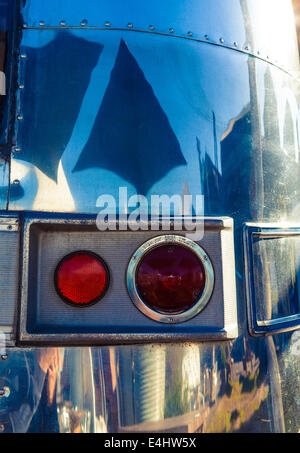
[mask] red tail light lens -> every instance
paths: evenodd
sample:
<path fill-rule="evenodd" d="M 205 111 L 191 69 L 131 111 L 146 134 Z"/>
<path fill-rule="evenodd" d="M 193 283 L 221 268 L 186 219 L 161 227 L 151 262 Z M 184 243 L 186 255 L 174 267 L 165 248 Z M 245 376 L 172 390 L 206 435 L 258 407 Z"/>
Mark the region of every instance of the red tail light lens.
<path fill-rule="evenodd" d="M 170 245 L 166 244 L 153 249 L 144 256 L 136 271 L 136 284 L 138 293 L 141 299 L 152 309 L 162 313 L 178 314 L 190 309 L 200 298 L 203 292 L 205 284 L 205 270 L 198 256 L 192 251 L 181 245 Z"/>
<path fill-rule="evenodd" d="M 109 272 L 107 266 L 101 258 L 92 252 L 80 251 L 66 256 L 58 265 L 55 272 L 55 286 L 59 295 L 64 301 L 73 305 L 82 307 L 92 305 L 103 297 L 109 285 Z"/>
<path fill-rule="evenodd" d="M 148 240 L 137 249 L 130 260 L 127 271 L 127 285 L 132 301 L 141 312 L 153 320 L 164 323 L 178 323 L 186 321 L 192 318 L 202 311 L 209 301 L 212 295 L 214 286 L 214 273 L 211 261 L 203 248 L 198 244 L 187 237 L 174 235 L 162 235 Z"/>

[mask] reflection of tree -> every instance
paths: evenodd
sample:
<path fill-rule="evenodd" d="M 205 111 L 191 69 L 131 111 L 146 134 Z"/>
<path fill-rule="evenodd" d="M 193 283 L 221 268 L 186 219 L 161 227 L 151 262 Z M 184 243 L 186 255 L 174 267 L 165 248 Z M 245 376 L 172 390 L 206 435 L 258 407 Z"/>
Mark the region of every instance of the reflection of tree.
<path fill-rule="evenodd" d="M 167 393 L 166 401 L 165 402 L 165 406 L 164 417 L 166 418 L 184 414 L 189 412 L 188 389 L 184 387 L 182 379 L 180 380 L 176 380 L 172 386 Z"/>

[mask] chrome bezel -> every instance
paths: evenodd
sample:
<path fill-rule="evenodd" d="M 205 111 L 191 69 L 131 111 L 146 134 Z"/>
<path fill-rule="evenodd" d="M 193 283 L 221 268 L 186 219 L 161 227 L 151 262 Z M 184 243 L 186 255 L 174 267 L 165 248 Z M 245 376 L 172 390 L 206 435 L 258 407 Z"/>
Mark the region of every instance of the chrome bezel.
<path fill-rule="evenodd" d="M 243 241 L 245 264 L 245 277 L 248 326 L 249 334 L 254 337 L 283 333 L 300 328 L 300 313 L 267 320 L 259 320 L 257 313 L 257 304 L 254 281 L 252 241 L 252 237 L 267 238 L 300 237 L 300 225 L 291 223 L 283 224 L 285 223 L 256 223 L 246 222 L 243 227 Z"/>
<path fill-rule="evenodd" d="M 212 264 L 209 257 L 203 248 L 193 241 L 184 236 L 168 234 L 152 238 L 140 246 L 135 252 L 131 258 L 127 270 L 127 288 L 132 301 L 139 310 L 145 315 L 153 320 L 162 323 L 172 324 L 181 323 L 189 320 L 199 314 L 207 305 L 211 297 L 214 286 L 214 272 Z M 203 266 L 205 273 L 205 286 L 202 295 L 194 305 L 189 309 L 181 313 L 175 314 L 168 314 L 159 312 L 152 309 L 142 300 L 138 293 L 136 285 L 136 272 L 141 259 L 151 250 L 161 245 L 170 243 L 171 244 L 179 244 L 193 251 L 199 258 Z"/>

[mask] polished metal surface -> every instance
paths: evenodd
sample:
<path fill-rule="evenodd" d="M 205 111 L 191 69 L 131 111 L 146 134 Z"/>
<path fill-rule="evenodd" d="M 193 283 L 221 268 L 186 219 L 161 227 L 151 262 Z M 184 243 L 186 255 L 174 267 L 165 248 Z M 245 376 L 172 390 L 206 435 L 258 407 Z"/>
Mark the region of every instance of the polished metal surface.
<path fill-rule="evenodd" d="M 284 342 L 274 345 L 272 338 L 268 338 L 269 342 L 253 340 L 242 337 L 234 344 L 226 343 L 175 345 L 156 345 L 91 348 L 48 348 L 10 351 L 7 361 L 1 364 L 1 385 L 10 384 L 10 395 L 6 398 L 0 398 L 0 420 L 7 432 L 148 432 L 229 432 L 233 431 L 248 432 L 274 432 L 281 428 L 284 421 L 290 431 L 298 431 L 299 422 L 297 393 L 299 388 L 299 332 L 289 333 Z M 278 390 L 284 406 L 278 407 Z M 279 371 L 282 381 L 278 388 Z"/>
<path fill-rule="evenodd" d="M 25 88 L 16 91 L 16 116 L 24 118 L 15 122 L 15 141 L 19 151 L 12 155 L 10 179 L 13 183 L 10 188 L 9 208 L 14 209 L 98 213 L 97 200 L 101 194 L 108 194 L 117 199 L 119 187 L 126 187 L 129 195 L 142 194 L 149 200 L 152 195 L 163 193 L 172 196 L 186 191 L 193 196 L 204 192 L 205 177 L 199 175 L 210 159 L 223 180 L 233 177 L 235 167 L 221 161 L 224 154 L 220 148 L 228 143 L 227 135 L 238 137 L 239 129 L 230 130 L 241 116 L 247 119 L 250 114 L 249 106 L 252 101 L 248 79 L 248 63 L 256 67 L 252 72 L 258 79 L 257 102 L 262 110 L 265 102 L 264 90 L 269 93 L 270 103 L 275 94 L 279 110 L 278 141 L 282 147 L 289 127 L 291 132 L 285 153 L 293 153 L 298 160 L 297 136 L 298 122 L 297 104 L 293 96 L 297 81 L 275 66 L 242 53 L 199 42 L 143 33 L 139 34 L 119 30 L 67 29 L 62 30 L 38 29 L 24 31 L 20 49 L 28 57 L 19 61 L 19 83 Z M 295 172 L 296 168 L 287 168 L 274 183 L 281 189 L 287 171 Z M 128 84 L 138 102 L 131 104 L 124 93 Z M 219 207 L 224 206 L 226 191 L 220 193 Z M 60 51 L 63 42 L 67 49 L 68 62 Z M 215 209 L 209 212 L 206 207 L 202 215 L 216 215 Z M 276 152 L 272 148 L 270 159 L 276 160 Z M 255 154 L 253 159 L 259 167 L 260 157 Z M 250 136 L 250 122 L 245 138 Z M 38 92 L 35 88 L 41 81 L 42 85 Z M 269 105 L 265 113 L 271 115 Z"/>
<path fill-rule="evenodd" d="M 300 221 L 299 154 L 300 150 L 299 83 L 299 62 L 291 5 L 287 0 L 171 1 L 162 2 L 120 1 L 51 1 L 28 0 L 22 10 L 20 59 L 11 62 L 19 79 L 9 87 L 12 143 L 8 143 L 12 161 L 2 161 L 0 187 L 1 206 L 14 210 L 35 210 L 57 212 L 98 213 L 97 200 L 102 193 L 117 197 L 119 186 L 127 187 L 128 195 L 143 194 L 149 199 L 152 194 L 203 194 L 204 200 L 201 216 L 228 216 L 234 218 L 235 256 L 239 334 L 236 340 L 156 345 L 152 344 L 120 346 L 11 349 L 1 350 L 0 388 L 9 387 L 8 398 L 0 398 L 0 431 L 8 432 L 300 432 L 300 341 L 299 330 L 255 338 L 249 337 L 246 303 L 246 280 L 243 251 L 243 227 L 246 222 L 284 225 Z M 290 261 L 286 245 L 282 250 L 285 261 Z M 286 284 L 294 282 L 288 274 Z"/>

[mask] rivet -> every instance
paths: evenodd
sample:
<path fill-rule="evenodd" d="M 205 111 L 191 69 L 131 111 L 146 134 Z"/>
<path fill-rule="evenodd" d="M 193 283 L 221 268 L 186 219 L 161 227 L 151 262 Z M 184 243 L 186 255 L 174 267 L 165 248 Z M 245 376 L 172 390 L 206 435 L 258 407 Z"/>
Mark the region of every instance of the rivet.
<path fill-rule="evenodd" d="M 238 43 L 236 41 L 232 44 L 236 47 L 238 47 Z"/>
<path fill-rule="evenodd" d="M 23 28 L 27 28 L 27 23 L 23 23 Z"/>
<path fill-rule="evenodd" d="M 132 23 L 128 23 L 127 26 L 129 28 L 133 28 L 133 24 Z"/>
<path fill-rule="evenodd" d="M 24 85 L 22 84 L 20 84 L 19 87 L 19 89 L 24 89 Z"/>
<path fill-rule="evenodd" d="M 0 432 L 2 432 L 6 429 L 5 428 L 3 424 L 0 424 Z"/>
<path fill-rule="evenodd" d="M 247 46 L 245 46 L 245 50 L 248 51 L 249 51 L 249 47 Z"/>
<path fill-rule="evenodd" d="M 204 255 L 203 258 L 205 261 L 208 259 L 207 255 Z"/>
<path fill-rule="evenodd" d="M 108 21 L 106 21 L 105 24 L 106 27 L 110 27 L 111 23 Z"/>
<path fill-rule="evenodd" d="M 8 225 L 7 228 L 8 230 L 12 230 L 12 225 Z"/>
<path fill-rule="evenodd" d="M 204 35 L 204 37 L 207 41 L 209 39 L 208 35 Z"/>
<path fill-rule="evenodd" d="M 0 397 L 3 397 L 5 395 L 5 391 L 2 387 L 0 390 Z"/>
<path fill-rule="evenodd" d="M 13 179 L 13 184 L 16 185 L 16 186 L 20 184 L 20 180 L 16 179 L 14 181 Z"/>
<path fill-rule="evenodd" d="M 27 57 L 27 55 L 25 54 L 21 54 L 20 57 L 22 59 L 26 59 Z"/>
<path fill-rule="evenodd" d="M 169 28 L 169 33 L 173 33 L 174 31 L 174 29 L 173 28 Z"/>
<path fill-rule="evenodd" d="M 45 24 L 45 22 L 44 21 L 40 21 L 39 24 L 40 26 L 44 26 Z"/>
<path fill-rule="evenodd" d="M 16 151 L 17 153 L 21 151 L 21 148 L 20 147 L 16 147 L 15 149 L 15 153 Z"/>
<path fill-rule="evenodd" d="M 192 36 L 194 34 L 190 31 L 188 31 L 187 35 L 190 36 Z"/>
<path fill-rule="evenodd" d="M 86 26 L 88 22 L 86 19 L 85 19 L 81 21 L 81 26 Z"/>
<path fill-rule="evenodd" d="M 61 26 L 66 26 L 66 21 L 62 20 L 60 23 Z"/>
<path fill-rule="evenodd" d="M 23 120 L 23 116 L 20 114 L 18 115 L 17 116 L 17 120 Z"/>
<path fill-rule="evenodd" d="M 174 322 L 174 318 L 171 317 L 169 318 L 168 319 L 169 322 Z"/>
<path fill-rule="evenodd" d="M 153 25 L 149 25 L 149 29 L 152 30 L 154 30 L 154 26 Z"/>
<path fill-rule="evenodd" d="M 224 43 L 224 39 L 222 38 L 221 37 L 219 41 L 221 42 L 219 43 Z"/>
<path fill-rule="evenodd" d="M 8 355 L 6 354 L 2 354 L 1 357 L 2 360 L 7 360 L 8 359 Z"/>

